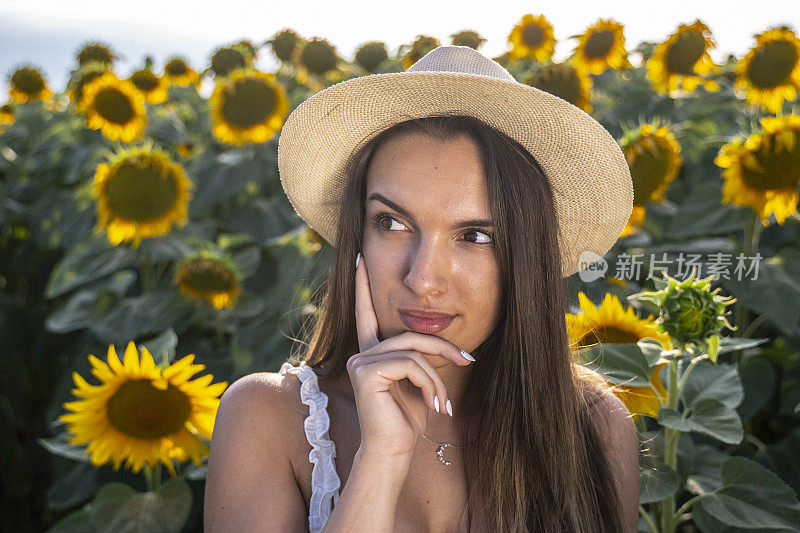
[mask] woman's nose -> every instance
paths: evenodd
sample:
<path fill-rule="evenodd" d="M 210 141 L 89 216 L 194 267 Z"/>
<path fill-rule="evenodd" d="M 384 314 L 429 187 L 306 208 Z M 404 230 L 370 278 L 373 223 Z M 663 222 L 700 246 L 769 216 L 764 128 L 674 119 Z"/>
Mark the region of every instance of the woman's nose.
<path fill-rule="evenodd" d="M 434 239 L 420 239 L 410 251 L 408 257 L 407 273 L 404 280 L 405 284 L 418 295 L 423 296 L 445 292 L 447 288 L 447 280 L 451 267 L 451 259 L 444 243 L 438 242 Z"/>

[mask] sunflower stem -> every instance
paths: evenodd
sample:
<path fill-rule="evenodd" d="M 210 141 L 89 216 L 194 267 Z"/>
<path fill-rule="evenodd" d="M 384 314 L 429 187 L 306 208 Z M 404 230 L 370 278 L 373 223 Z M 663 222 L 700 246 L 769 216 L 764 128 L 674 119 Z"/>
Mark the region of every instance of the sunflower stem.
<path fill-rule="evenodd" d="M 645 520 L 649 526 L 652 533 L 660 533 L 659 529 L 657 525 L 652 518 L 643 505 L 639 505 L 639 510 L 640 514 Z"/>
<path fill-rule="evenodd" d="M 745 227 L 745 232 L 743 242 L 743 254 L 745 260 L 751 257 L 756 249 L 762 226 L 760 219 L 756 212 L 753 210 L 749 222 Z M 746 337 L 743 332 L 750 330 L 749 326 L 751 322 L 749 310 L 743 304 L 740 299 L 736 303 L 736 327 L 742 337 Z M 735 350 L 735 360 L 738 366 L 742 356 L 742 350 Z"/>
<path fill-rule="evenodd" d="M 676 357 L 668 363 L 669 375 L 669 381 L 667 405 L 669 409 L 677 409 L 679 394 L 680 392 L 677 375 L 678 371 L 679 357 Z M 677 442 L 680 432 L 669 427 L 665 427 L 665 461 L 673 470 L 677 470 Z M 675 524 L 674 513 L 675 498 L 673 494 L 662 502 L 661 525 L 661 533 L 673 533 Z"/>

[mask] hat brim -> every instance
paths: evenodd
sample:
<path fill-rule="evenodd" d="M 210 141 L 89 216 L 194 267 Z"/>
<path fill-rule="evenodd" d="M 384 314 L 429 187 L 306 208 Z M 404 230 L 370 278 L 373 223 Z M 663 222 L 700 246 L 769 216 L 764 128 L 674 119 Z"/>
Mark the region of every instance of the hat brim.
<path fill-rule="evenodd" d="M 562 277 L 578 272 L 580 255 L 587 250 L 602 256 L 612 247 L 625 227 L 633 208 L 633 186 L 629 168 L 620 147 L 604 127 L 581 109 L 552 94 L 514 81 L 473 74 L 420 71 L 368 75 L 343 81 L 313 95 L 296 108 L 287 119 L 279 136 L 278 161 L 281 183 L 297 214 L 333 246 L 349 160 L 366 143 L 381 131 L 401 121 L 440 113 L 463 114 L 477 118 L 505 133 L 526 148 L 540 164 L 552 186 L 561 233 Z"/>

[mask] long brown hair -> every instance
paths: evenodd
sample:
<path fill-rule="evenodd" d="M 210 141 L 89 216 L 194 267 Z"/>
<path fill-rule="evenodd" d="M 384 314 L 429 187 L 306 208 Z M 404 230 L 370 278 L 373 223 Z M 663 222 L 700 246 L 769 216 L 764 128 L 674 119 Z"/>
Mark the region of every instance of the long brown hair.
<path fill-rule="evenodd" d="M 564 320 L 565 298 L 558 241 L 559 229 L 552 188 L 535 158 L 514 139 L 474 117 L 454 115 L 436 115 L 402 122 L 373 136 L 350 160 L 349 180 L 343 192 L 334 256 L 328 275 L 314 297 L 319 303 L 310 341 L 304 352 L 289 359 L 304 360 L 322 376 L 337 378 L 345 372 L 347 359 L 359 351 L 354 319 L 354 258 L 361 249 L 365 209 L 366 177 L 372 156 L 380 144 L 397 135 L 418 132 L 444 141 L 468 135 L 480 146 L 494 228 L 495 251 L 502 275 L 503 302 L 498 326 L 473 353 L 476 359 L 467 387 L 463 412 L 472 414 L 463 421 L 462 435 L 465 442 L 476 438 L 476 445 L 463 449 L 464 469 L 469 497 L 468 520 L 471 525 L 476 507 L 481 505 L 487 526 L 494 531 L 534 531 L 615 532 L 621 530 L 620 509 L 609 463 L 590 415 L 592 406 L 607 390 L 575 362 L 570 349 Z"/>

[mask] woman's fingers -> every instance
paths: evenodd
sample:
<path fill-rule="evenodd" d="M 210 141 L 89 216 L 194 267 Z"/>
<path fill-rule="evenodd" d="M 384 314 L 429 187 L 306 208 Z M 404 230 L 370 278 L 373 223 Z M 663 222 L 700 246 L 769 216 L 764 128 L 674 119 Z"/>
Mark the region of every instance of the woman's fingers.
<path fill-rule="evenodd" d="M 356 327 L 360 353 L 376 346 L 379 342 L 378 335 L 378 321 L 375 313 L 370 291 L 368 276 L 363 256 L 361 256 L 356 267 L 355 280 L 355 313 Z"/>
<path fill-rule="evenodd" d="M 360 352 L 360 356 L 370 355 L 383 352 L 407 350 L 412 351 L 417 351 L 428 354 L 437 355 L 447 359 L 460 366 L 465 366 L 471 363 L 471 360 L 464 356 L 461 351 L 457 346 L 443 338 L 433 335 L 420 333 L 411 331 L 408 331 L 386 339 L 370 349 Z"/>
<path fill-rule="evenodd" d="M 391 357 L 373 361 L 367 361 L 354 366 L 353 374 L 356 380 L 365 380 L 361 382 L 369 387 L 374 384 L 381 387 L 375 390 L 366 390 L 364 392 L 375 393 L 389 390 L 390 385 L 403 379 L 407 379 L 417 387 L 421 389 L 424 402 L 430 409 L 435 410 L 435 403 L 434 398 L 437 393 L 437 385 L 434 379 L 415 358 L 406 356 Z M 363 386 L 358 389 L 364 390 Z"/>

